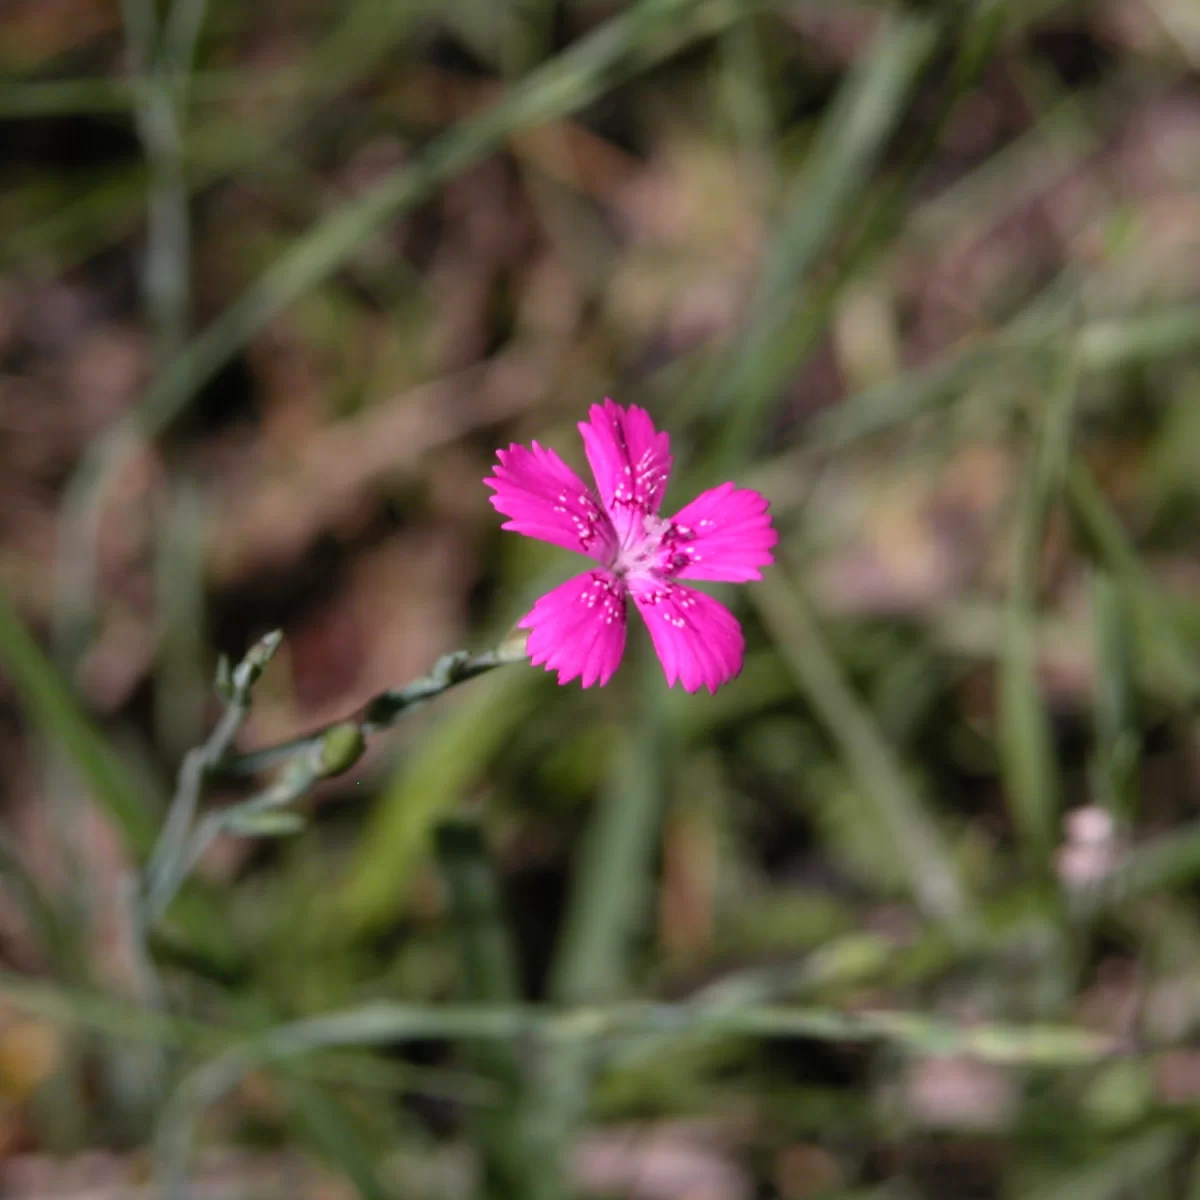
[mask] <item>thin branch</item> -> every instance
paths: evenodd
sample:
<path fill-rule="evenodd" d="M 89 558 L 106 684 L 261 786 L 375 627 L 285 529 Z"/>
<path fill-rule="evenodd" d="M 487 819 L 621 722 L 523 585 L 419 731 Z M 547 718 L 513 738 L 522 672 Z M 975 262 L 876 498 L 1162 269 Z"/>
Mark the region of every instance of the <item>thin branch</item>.
<path fill-rule="evenodd" d="M 214 768 L 227 754 L 249 713 L 252 688 L 281 643 L 282 633 L 274 631 L 261 639 L 235 668 L 229 681 L 226 710 L 207 741 L 201 746 L 188 752 L 181 765 L 176 788 L 164 823 L 144 872 L 145 922 L 147 926 L 162 915 L 186 874 L 185 851 L 205 781 Z"/>
<path fill-rule="evenodd" d="M 248 714 L 252 687 L 279 645 L 282 635 L 275 631 L 258 643 L 232 673 L 227 690 L 228 707 L 208 741 L 184 757 L 170 811 L 144 875 L 144 920 L 148 928 L 161 918 L 199 859 L 218 836 L 228 831 L 246 836 L 276 836 L 297 831 L 304 823 L 297 814 L 286 811 L 319 781 L 347 770 L 362 754 L 368 737 L 396 723 L 402 716 L 453 687 L 497 667 L 524 660 L 524 639 L 513 639 L 476 656 L 462 650 L 441 657 L 427 675 L 403 687 L 379 693 L 356 717 L 332 722 L 304 736 L 234 758 L 226 757 Z M 206 780 L 216 773 L 244 777 L 278 764 L 286 764 L 276 781 L 250 799 L 196 819 L 200 793 Z"/>
<path fill-rule="evenodd" d="M 525 654 L 523 641 L 518 639 L 477 655 L 464 651 L 457 651 L 440 658 L 428 674 L 400 688 L 386 690 L 368 702 L 358 716 L 329 723 L 305 735 L 247 753 L 220 764 L 220 774 L 230 776 L 247 776 L 314 750 L 325 748 L 330 734 L 349 727 L 356 728 L 364 739 L 393 725 L 406 713 L 430 701 L 457 684 L 468 681 L 497 667 L 523 661 Z"/>

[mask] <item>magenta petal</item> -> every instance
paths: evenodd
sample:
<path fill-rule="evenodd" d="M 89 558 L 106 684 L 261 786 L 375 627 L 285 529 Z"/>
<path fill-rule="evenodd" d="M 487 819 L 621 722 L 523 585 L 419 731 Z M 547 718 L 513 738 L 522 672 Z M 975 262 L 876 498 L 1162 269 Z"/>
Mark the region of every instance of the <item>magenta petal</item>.
<path fill-rule="evenodd" d="M 657 432 L 648 413 L 635 405 L 625 409 L 607 398 L 603 406 L 592 405 L 589 420 L 578 425 L 602 501 L 622 538 L 634 526 L 640 532 L 642 515 L 658 513 L 672 465 L 669 434 Z"/>
<path fill-rule="evenodd" d="M 778 539 L 772 524 L 766 499 L 754 490 L 736 488 L 733 483 L 728 482 L 702 493 L 673 517 L 665 543 L 670 549 L 674 577 L 681 578 L 742 582 L 761 579 L 760 568 L 775 561 L 772 550 Z"/>
<path fill-rule="evenodd" d="M 627 620 L 624 584 L 609 572 L 593 570 L 572 578 L 539 599 L 532 610 L 519 623 L 519 627 L 531 630 L 527 642 L 527 651 L 532 663 L 557 672 L 560 686 L 580 676 L 583 687 L 607 684 L 620 662 L 625 644 Z"/>
<path fill-rule="evenodd" d="M 711 693 L 740 672 L 744 658 L 744 638 L 738 621 L 723 605 L 706 595 L 670 582 L 648 580 L 631 582 L 631 593 L 645 621 L 670 687 L 679 679 L 686 691 L 694 692 L 704 685 Z"/>
<path fill-rule="evenodd" d="M 530 448 L 516 444 L 497 452 L 498 462 L 493 475 L 483 480 L 496 493 L 489 499 L 497 510 L 510 518 L 502 527 L 605 561 L 610 558 L 616 544 L 616 536 L 611 523 L 594 494 L 553 450 L 541 446 L 535 440 Z"/>

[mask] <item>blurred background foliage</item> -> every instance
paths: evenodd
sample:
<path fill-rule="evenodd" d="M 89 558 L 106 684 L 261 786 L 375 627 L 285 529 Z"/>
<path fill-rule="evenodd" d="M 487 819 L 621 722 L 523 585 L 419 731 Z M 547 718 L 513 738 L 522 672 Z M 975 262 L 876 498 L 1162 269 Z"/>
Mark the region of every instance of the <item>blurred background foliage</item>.
<path fill-rule="evenodd" d="M 1200 822 L 1196 821 L 1200 650 L 1200 20 L 1194 0 L 938 0 L 909 6 L 833 0 L 7 0 L 0 15 L 0 1192 L 9 1196 L 636 1197 L 645 1200 L 1200 1197 Z M 520 664 L 485 672 L 357 748 L 354 737 L 283 767 L 217 761 L 324 728 L 461 647 L 484 652 L 572 565 L 561 551 L 502 533 L 481 481 L 498 446 L 535 437 L 580 461 L 573 423 L 604 395 L 649 408 L 677 451 L 670 505 L 730 476 L 769 495 L 781 534 L 779 565 L 734 597 L 750 643 L 744 674 L 715 697 L 668 692 L 640 629 L 613 684 L 587 693 Z M 161 873 L 198 805 L 205 840 L 189 881 Z M 213 674 L 277 628 L 283 642 L 264 672 Z"/>

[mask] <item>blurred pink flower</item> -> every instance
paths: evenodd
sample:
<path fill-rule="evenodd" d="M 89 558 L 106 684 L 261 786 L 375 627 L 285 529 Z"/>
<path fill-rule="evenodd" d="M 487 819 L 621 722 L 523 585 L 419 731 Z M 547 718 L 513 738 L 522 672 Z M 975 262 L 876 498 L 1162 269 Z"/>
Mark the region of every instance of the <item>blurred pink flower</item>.
<path fill-rule="evenodd" d="M 670 519 L 657 515 L 672 466 L 668 434 L 657 432 L 646 410 L 633 406 L 626 409 L 608 400 L 591 408 L 589 421 L 578 424 L 597 489 L 587 487 L 554 451 L 533 442 L 530 448 L 515 444 L 499 452 L 494 474 L 484 481 L 495 491 L 490 503 L 509 519 L 502 527 L 585 554 L 601 565 L 567 581 L 541 598 L 518 625 L 530 631 L 527 646 L 532 662 L 557 672 L 560 685 L 580 677 L 583 687 L 609 682 L 622 657 L 626 635 L 626 598 L 631 598 L 643 616 L 670 687 L 678 680 L 689 693 L 705 685 L 711 693 L 741 671 L 745 643 L 739 623 L 722 604 L 677 582 L 680 578 L 742 582 L 761 578 L 760 567 L 773 561 L 771 549 L 777 541 L 764 496 L 728 483 L 704 492 Z"/>

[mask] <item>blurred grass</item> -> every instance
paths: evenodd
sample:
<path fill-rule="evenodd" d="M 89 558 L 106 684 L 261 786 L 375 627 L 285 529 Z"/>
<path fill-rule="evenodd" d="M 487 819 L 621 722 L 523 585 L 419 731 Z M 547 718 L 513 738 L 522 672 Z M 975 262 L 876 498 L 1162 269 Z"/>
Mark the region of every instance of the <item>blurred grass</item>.
<path fill-rule="evenodd" d="M 399 765 L 389 784 L 385 785 L 349 870 L 334 924 L 339 933 L 368 930 L 395 917 L 405 904 L 405 886 L 413 867 L 430 848 L 436 823 L 448 814 L 481 777 L 488 763 L 533 708 L 537 679 L 526 672 L 503 671 L 475 686 L 474 693 L 438 723 Z"/>
<path fill-rule="evenodd" d="M 776 387 L 796 362 L 795 348 L 782 361 L 770 352 L 788 321 L 791 298 L 801 293 L 818 256 L 854 211 L 852 200 L 882 153 L 888 136 L 904 112 L 904 99 L 936 47 L 938 26 L 931 16 L 915 15 L 891 19 L 879 28 L 871 53 L 864 54 L 827 111 L 806 157 L 806 166 L 783 203 L 784 216 L 767 252 L 766 264 L 747 307 L 746 333 L 714 390 L 713 406 L 722 416 L 721 456 L 724 466 L 739 465 L 749 455 Z"/>
<path fill-rule="evenodd" d="M 103 804 L 133 848 L 139 852 L 148 852 L 154 837 L 155 826 L 152 805 L 137 790 L 111 745 L 94 727 L 77 700 L 19 618 L 8 598 L 0 591 L 0 656 L 8 683 L 17 691 L 23 706 L 44 737 L 53 744 L 60 745 L 97 801 Z"/>
<path fill-rule="evenodd" d="M 1200 848 L 1192 786 L 1200 624 L 1195 586 L 1198 308 L 1193 139 L 1200 89 L 1184 3 L 773 4 L 727 0 L 253 8 L 222 1 L 68 7 L 0 14 L 0 33 L 28 65 L 0 82 L 5 277 L 0 287 L 0 740 L 0 960 L 0 1191 L 10 1149 L 156 1148 L 162 1181 L 179 1190 L 212 1146 L 301 1147 L 359 1196 L 642 1194 L 672 1160 L 699 1171 L 710 1196 L 1165 1196 L 1195 1192 Z M 401 688 L 450 645 L 475 645 L 572 568 L 558 552 L 498 534 L 480 484 L 494 445 L 539 438 L 579 464 L 570 424 L 603 393 L 648 406 L 671 434 L 679 468 L 670 507 L 724 473 L 768 493 L 781 534 L 780 564 L 738 595 L 750 650 L 742 676 L 713 697 L 668 693 L 641 637 L 607 689 L 561 689 L 524 665 L 502 666 L 388 731 L 420 698 Z M 117 894 L 126 851 L 144 858 L 159 831 L 157 786 L 210 728 L 208 665 L 279 626 L 285 646 L 224 769 L 203 771 L 186 808 L 198 873 L 141 945 Z M 169 1095 L 151 1116 L 113 1083 L 135 1045 L 160 1048 Z M 322 758 L 336 729 L 350 737 L 340 777 Z M 84 827 L 74 778 L 104 815 Z M 385 688 L 365 726 L 341 724 Z M 30 629 L 50 628 L 54 665 Z"/>
<path fill-rule="evenodd" d="M 1045 869 L 1057 835 L 1061 806 L 1052 732 L 1036 674 L 1035 619 L 1042 554 L 1047 530 L 1067 468 L 1078 383 L 1078 354 L 1068 333 L 1062 364 L 1039 414 L 1028 475 L 1022 489 L 1007 613 L 1004 653 L 1000 666 L 1000 742 L 1004 775 L 1013 807 L 1014 823 L 1037 870 Z"/>
<path fill-rule="evenodd" d="M 794 674 L 802 694 L 828 729 L 847 765 L 874 806 L 877 823 L 896 846 L 914 898 L 930 918 L 944 923 L 967 944 L 974 934 L 975 916 L 951 855 L 923 802 L 914 792 L 898 760 L 873 719 L 854 696 L 820 634 L 798 588 L 778 570 L 755 594 L 764 622 Z"/>

